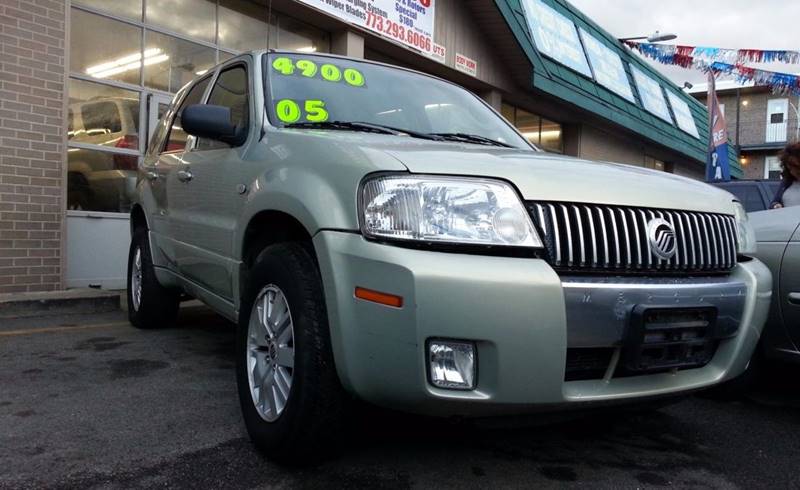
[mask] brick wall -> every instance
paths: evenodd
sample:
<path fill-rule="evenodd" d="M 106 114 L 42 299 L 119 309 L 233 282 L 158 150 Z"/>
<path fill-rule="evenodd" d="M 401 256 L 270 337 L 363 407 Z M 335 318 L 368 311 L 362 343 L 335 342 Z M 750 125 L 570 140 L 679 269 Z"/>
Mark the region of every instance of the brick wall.
<path fill-rule="evenodd" d="M 796 107 L 800 101 L 796 96 L 773 95 L 767 88 L 757 92 L 748 92 L 741 95 L 741 101 L 748 104 L 740 106 L 740 132 L 739 136 L 741 145 L 762 144 L 766 142 L 767 130 L 767 112 L 769 100 L 774 99 L 789 99 Z M 736 107 L 737 99 L 735 93 L 727 93 L 719 96 L 720 103 L 725 105 L 725 115 L 729 137 L 732 142 L 736 143 Z M 787 137 L 789 141 L 794 140 L 799 122 L 795 111 L 790 108 L 788 114 Z M 697 99 L 706 105 L 706 96 L 697 94 Z"/>
<path fill-rule="evenodd" d="M 746 155 L 747 163 L 743 167 L 745 179 L 764 179 L 764 171 L 765 159 L 764 155 L 755 154 L 757 155 Z"/>
<path fill-rule="evenodd" d="M 65 0 L 1 0 L 0 5 L 0 293 L 55 290 L 61 288 L 63 223 L 64 97 L 64 79 L 66 44 L 66 19 Z"/>

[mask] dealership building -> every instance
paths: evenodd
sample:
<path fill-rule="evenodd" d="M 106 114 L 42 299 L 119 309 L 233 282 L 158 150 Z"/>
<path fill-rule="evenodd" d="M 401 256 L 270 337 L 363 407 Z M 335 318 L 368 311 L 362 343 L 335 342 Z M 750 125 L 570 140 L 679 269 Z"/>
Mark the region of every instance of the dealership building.
<path fill-rule="evenodd" d="M 178 89 L 216 64 L 247 50 L 270 48 L 344 55 L 409 67 L 460 84 L 480 96 L 518 128 L 524 136 L 544 150 L 589 159 L 618 162 L 702 179 L 709 131 L 705 107 L 661 75 L 566 0 L 2 0 L 0 14 L 0 293 L 43 291 L 79 287 L 123 288 L 129 238 L 128 213 L 136 171 L 157 121 Z M 736 163 L 731 172 L 737 177 L 743 172 Z"/>

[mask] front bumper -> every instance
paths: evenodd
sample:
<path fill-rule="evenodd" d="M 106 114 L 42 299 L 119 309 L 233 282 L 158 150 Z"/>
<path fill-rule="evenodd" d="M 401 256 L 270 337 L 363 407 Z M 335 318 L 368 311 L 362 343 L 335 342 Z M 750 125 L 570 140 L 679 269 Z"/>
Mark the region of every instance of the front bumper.
<path fill-rule="evenodd" d="M 714 279 L 690 279 L 663 281 L 656 286 L 648 279 L 584 281 L 559 277 L 544 260 L 440 253 L 372 243 L 358 234 L 326 231 L 314 236 L 326 296 L 336 367 L 344 387 L 358 397 L 375 404 L 416 413 L 453 416 L 483 416 L 521 414 L 545 410 L 579 407 L 585 404 L 628 401 L 672 395 L 706 387 L 742 374 L 758 341 L 772 295 L 770 270 L 756 260 L 739 264 L 731 275 Z M 594 342 L 619 342 L 629 310 L 636 304 L 664 305 L 666 300 L 681 301 L 688 303 L 726 304 L 725 310 L 742 319 L 736 336 L 721 341 L 712 362 L 701 368 L 665 373 L 582 381 L 565 381 L 567 350 L 579 341 L 583 347 Z M 478 350 L 478 381 L 476 390 L 464 392 L 436 389 L 428 383 L 425 346 L 429 338 L 467 339 L 475 342 Z M 403 296 L 403 308 L 392 308 L 354 298 L 355 286 Z M 595 315 L 598 332 L 593 333 L 589 322 Z M 607 308 L 602 308 L 601 296 L 612 299 Z"/>

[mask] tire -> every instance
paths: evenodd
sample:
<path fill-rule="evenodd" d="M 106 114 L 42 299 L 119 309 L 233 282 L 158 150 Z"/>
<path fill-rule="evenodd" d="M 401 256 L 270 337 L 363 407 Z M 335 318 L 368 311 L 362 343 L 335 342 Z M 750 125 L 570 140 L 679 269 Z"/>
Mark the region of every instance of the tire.
<path fill-rule="evenodd" d="M 177 318 L 180 302 L 179 294 L 162 286 L 157 280 L 153 266 L 147 231 L 143 228 L 137 228 L 134 232 L 129 253 L 127 285 L 128 316 L 130 322 L 134 327 L 142 329 L 153 329 L 173 326 Z M 137 282 L 140 286 L 140 295 L 136 299 L 135 294 L 137 287 L 135 281 L 137 279 L 136 270 L 140 271 Z"/>
<path fill-rule="evenodd" d="M 315 261 L 307 249 L 299 243 L 285 243 L 269 246 L 260 254 L 249 276 L 242 301 L 237 336 L 237 382 L 241 409 L 248 433 L 255 446 L 271 459 L 284 464 L 302 466 L 316 463 L 336 453 L 342 429 L 346 396 L 338 378 L 334 362 L 321 279 Z M 265 329 L 261 314 L 264 310 L 268 314 L 270 330 Z"/>

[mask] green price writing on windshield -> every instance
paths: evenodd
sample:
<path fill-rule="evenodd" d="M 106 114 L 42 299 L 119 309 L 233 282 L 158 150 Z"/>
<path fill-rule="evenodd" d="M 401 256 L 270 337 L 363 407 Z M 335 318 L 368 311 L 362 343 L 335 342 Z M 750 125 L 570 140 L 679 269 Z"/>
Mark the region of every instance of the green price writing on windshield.
<path fill-rule="evenodd" d="M 344 81 L 349 85 L 355 87 L 361 87 L 365 85 L 365 78 L 362 72 L 354 68 L 348 68 L 343 71 L 340 67 L 328 63 L 318 66 L 314 61 L 307 59 L 300 59 L 295 61 L 288 57 L 279 57 L 273 61 L 272 66 L 274 70 L 283 75 L 289 76 L 297 74 L 309 78 L 314 78 L 319 74 L 322 79 L 331 82 L 339 82 Z"/>
<path fill-rule="evenodd" d="M 362 73 L 354 68 L 349 68 L 344 71 L 344 78 L 347 83 L 353 86 L 359 87 L 365 85 L 365 79 Z"/>
<path fill-rule="evenodd" d="M 275 111 L 277 116 L 280 121 L 286 124 L 290 124 L 298 122 L 305 112 L 305 120 L 309 122 L 324 122 L 328 120 L 329 114 L 326 108 L 326 103 L 321 100 L 307 100 L 303 101 L 303 107 L 296 101 L 289 99 L 283 99 L 276 102 L 275 107 Z"/>

